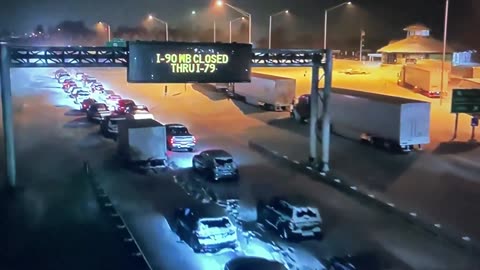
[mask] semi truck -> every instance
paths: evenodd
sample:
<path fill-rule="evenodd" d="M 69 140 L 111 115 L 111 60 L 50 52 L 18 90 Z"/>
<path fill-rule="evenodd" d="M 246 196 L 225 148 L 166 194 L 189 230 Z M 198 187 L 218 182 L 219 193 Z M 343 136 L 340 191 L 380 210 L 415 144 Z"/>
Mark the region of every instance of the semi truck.
<path fill-rule="evenodd" d="M 276 76 L 258 73 L 252 73 L 250 83 L 236 83 L 228 85 L 227 90 L 227 94 L 232 97 L 242 100 L 249 104 L 260 106 L 268 110 L 281 111 L 288 110 L 295 97 L 296 81 L 295 79 Z M 226 85 L 220 85 L 216 87 L 223 87 Z"/>
<path fill-rule="evenodd" d="M 166 168 L 168 160 L 167 155 L 166 134 L 166 130 L 165 126 L 153 119 L 125 119 L 127 120 L 118 121 L 118 137 L 117 141 L 118 145 L 118 153 L 119 157 L 128 167 L 144 171 L 160 168 Z"/>
<path fill-rule="evenodd" d="M 441 69 L 436 68 L 432 67 L 421 66 L 416 64 L 407 64 L 402 67 L 400 72 L 398 80 L 398 84 L 403 87 L 412 88 L 419 91 L 422 94 L 428 97 L 433 98 L 439 98 L 441 93 L 441 83 L 442 73 Z M 445 70 L 444 75 L 444 82 L 445 86 L 448 85 L 449 72 Z"/>
<path fill-rule="evenodd" d="M 416 146 L 421 146 L 430 142 L 430 103 L 428 102 L 383 95 L 355 90 L 334 88 L 330 96 L 331 132 L 347 138 L 363 141 L 373 145 L 384 147 L 390 150 L 408 152 L 412 150 Z M 291 112 L 291 116 L 298 121 L 304 121 L 310 117 L 310 95 L 306 94 L 299 97 Z M 321 115 L 323 104 L 319 99 L 319 119 L 317 131 L 317 135 L 321 135 Z"/>

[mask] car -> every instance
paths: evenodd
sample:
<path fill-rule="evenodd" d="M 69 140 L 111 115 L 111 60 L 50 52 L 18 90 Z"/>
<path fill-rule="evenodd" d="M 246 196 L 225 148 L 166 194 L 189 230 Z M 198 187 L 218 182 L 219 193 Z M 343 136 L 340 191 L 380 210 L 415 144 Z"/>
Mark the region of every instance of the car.
<path fill-rule="evenodd" d="M 118 100 L 115 110 L 119 113 L 125 113 L 125 110 L 128 108 L 126 107 L 136 106 L 135 102 L 133 100 L 129 99 L 122 99 Z"/>
<path fill-rule="evenodd" d="M 232 179 L 237 180 L 239 176 L 239 171 L 237 165 L 234 161 L 232 155 L 227 152 L 227 151 L 219 149 L 212 149 L 203 151 L 198 154 L 193 156 L 192 160 L 192 164 L 193 170 L 197 172 L 206 173 L 208 178 L 217 181 L 221 179 Z"/>
<path fill-rule="evenodd" d="M 84 99 L 80 104 L 80 111 L 87 111 L 90 107 L 93 104 L 98 102 L 95 99 L 91 98 L 86 98 L 88 99 Z"/>
<path fill-rule="evenodd" d="M 95 103 L 91 105 L 87 111 L 87 120 L 92 121 L 101 121 L 106 117 L 110 115 L 111 115 L 111 113 L 108 109 L 107 105 L 104 103 Z"/>
<path fill-rule="evenodd" d="M 95 82 L 90 85 L 90 89 L 92 93 L 96 93 L 95 92 L 104 90 L 104 87 L 102 83 L 98 82 Z"/>
<path fill-rule="evenodd" d="M 301 202 L 295 202 L 294 201 L 276 197 L 267 202 L 260 201 L 257 205 L 257 222 L 276 231 L 281 237 L 287 240 L 299 240 L 315 238 L 320 240 L 323 236 L 322 221 L 319 211 L 316 207 L 309 206 Z"/>
<path fill-rule="evenodd" d="M 63 83 L 62 88 L 65 92 L 66 91 L 71 87 L 77 86 L 76 82 L 71 79 L 65 79 Z"/>
<path fill-rule="evenodd" d="M 107 116 L 101 121 L 100 126 L 100 131 L 103 135 L 105 137 L 111 137 L 116 138 L 116 137 L 118 133 L 118 121 L 126 120 L 127 118 L 124 114 L 113 113 L 109 116 Z"/>
<path fill-rule="evenodd" d="M 64 89 L 64 92 L 70 95 L 72 92 L 80 90 L 83 90 L 83 88 L 78 86 L 72 86 L 67 89 Z"/>
<path fill-rule="evenodd" d="M 108 105 L 111 110 L 115 110 L 117 102 L 123 98 L 119 95 L 115 94 L 116 95 L 108 95 L 104 100 L 104 102 Z"/>
<path fill-rule="evenodd" d="M 83 72 L 76 72 L 75 76 L 75 80 L 78 81 L 82 81 L 84 77 L 84 75 L 87 75 Z"/>
<path fill-rule="evenodd" d="M 231 260 L 225 264 L 224 270 L 281 270 L 287 270 L 286 266 L 280 262 L 268 260 L 264 258 L 256 257 L 238 257 Z"/>
<path fill-rule="evenodd" d="M 72 94 L 72 98 L 73 98 L 75 103 L 78 104 L 82 102 L 84 101 L 82 100 L 88 99 L 90 98 L 90 94 L 92 94 L 87 90 L 82 90 L 84 89 L 76 91 Z"/>
<path fill-rule="evenodd" d="M 103 101 L 104 102 L 105 102 L 108 96 L 112 95 L 116 95 L 116 93 L 112 90 L 100 90 L 102 91 L 98 91 L 97 95 L 98 95 L 99 100 Z"/>
<path fill-rule="evenodd" d="M 62 73 L 60 74 L 59 74 L 57 78 L 57 82 L 60 84 L 63 84 L 64 80 L 68 79 L 72 79 L 71 78 L 69 73 Z"/>
<path fill-rule="evenodd" d="M 61 76 L 59 75 L 69 75 L 66 69 L 62 68 L 57 70 L 54 72 L 54 78 L 57 79 Z"/>
<path fill-rule="evenodd" d="M 165 125 L 166 129 L 167 141 L 167 149 L 171 151 L 174 150 L 180 150 L 184 149 L 191 152 L 194 150 L 196 143 L 196 139 L 183 124 L 169 124 Z"/>
<path fill-rule="evenodd" d="M 97 79 L 95 77 L 87 75 L 88 76 L 84 76 L 83 79 L 83 83 L 85 86 L 97 82 Z"/>
<path fill-rule="evenodd" d="M 176 209 L 174 214 L 173 229 L 177 234 L 181 240 L 185 241 L 193 250 L 196 253 L 203 253 L 216 252 L 226 248 L 237 249 L 239 245 L 238 246 L 237 230 L 231 221 L 227 216 L 216 216 L 202 215 L 197 211 L 190 208 L 179 208 L 181 209 Z"/>
<path fill-rule="evenodd" d="M 350 75 L 364 75 L 368 74 L 368 72 L 363 70 L 352 69 L 348 69 L 344 71 L 345 74 Z"/>
<path fill-rule="evenodd" d="M 373 270 L 390 269 L 389 267 L 385 267 L 384 264 L 377 255 L 372 252 L 364 252 L 354 255 L 348 255 L 341 257 L 334 257 L 330 258 L 328 262 L 329 266 L 328 270 Z"/>
<path fill-rule="evenodd" d="M 129 119 L 154 119 L 154 118 L 153 114 L 151 114 L 146 106 L 142 105 L 135 105 L 133 106 L 128 106 L 125 110 L 125 116 L 126 114 Z"/>

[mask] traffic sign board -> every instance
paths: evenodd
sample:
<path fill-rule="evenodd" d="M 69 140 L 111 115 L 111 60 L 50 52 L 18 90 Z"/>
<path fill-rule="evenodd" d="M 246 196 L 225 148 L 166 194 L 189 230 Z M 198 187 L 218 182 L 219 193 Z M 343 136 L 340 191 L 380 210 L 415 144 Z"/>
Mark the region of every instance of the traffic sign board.
<path fill-rule="evenodd" d="M 480 113 L 480 89 L 453 89 L 451 109 L 451 113 Z"/>
<path fill-rule="evenodd" d="M 474 116 L 473 118 L 472 116 L 471 122 L 471 126 L 473 127 L 477 127 L 479 125 L 479 121 L 478 117 Z"/>

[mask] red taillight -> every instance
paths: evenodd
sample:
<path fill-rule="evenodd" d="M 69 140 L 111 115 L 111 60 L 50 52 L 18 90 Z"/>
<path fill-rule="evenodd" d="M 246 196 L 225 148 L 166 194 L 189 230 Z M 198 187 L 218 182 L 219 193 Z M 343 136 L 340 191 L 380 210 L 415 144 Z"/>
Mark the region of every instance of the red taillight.
<path fill-rule="evenodd" d="M 170 137 L 170 144 L 173 144 L 174 142 L 174 137 L 172 137 L 174 136 Z"/>

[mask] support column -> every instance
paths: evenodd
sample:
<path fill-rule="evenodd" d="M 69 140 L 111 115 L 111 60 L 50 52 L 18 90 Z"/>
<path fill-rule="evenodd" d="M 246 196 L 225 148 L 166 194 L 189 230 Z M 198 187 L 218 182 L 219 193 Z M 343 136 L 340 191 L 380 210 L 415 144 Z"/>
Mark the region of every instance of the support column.
<path fill-rule="evenodd" d="M 324 82 L 322 114 L 322 171 L 327 172 L 330 170 L 329 165 L 329 158 L 330 136 L 331 119 L 330 112 L 330 95 L 332 87 L 332 74 L 333 64 L 332 51 L 328 48 L 325 53 L 326 60 L 324 66 Z"/>

